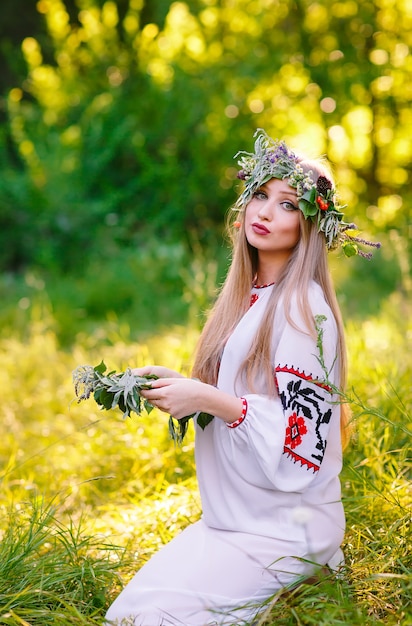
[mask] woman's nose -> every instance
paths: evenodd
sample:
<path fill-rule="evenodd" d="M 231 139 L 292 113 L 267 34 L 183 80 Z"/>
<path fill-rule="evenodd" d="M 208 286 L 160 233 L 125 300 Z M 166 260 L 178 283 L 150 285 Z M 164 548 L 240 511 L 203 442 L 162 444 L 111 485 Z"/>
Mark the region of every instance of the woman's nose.
<path fill-rule="evenodd" d="M 270 201 L 267 200 L 261 204 L 259 208 L 258 215 L 259 219 L 267 221 L 271 220 L 273 216 L 273 212 Z"/>

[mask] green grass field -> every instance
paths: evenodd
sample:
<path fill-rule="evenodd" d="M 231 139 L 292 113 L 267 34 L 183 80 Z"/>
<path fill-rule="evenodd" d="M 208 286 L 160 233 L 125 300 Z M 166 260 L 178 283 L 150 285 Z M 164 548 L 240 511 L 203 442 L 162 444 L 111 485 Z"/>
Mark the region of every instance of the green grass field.
<path fill-rule="evenodd" d="M 197 332 L 178 327 L 139 344 L 119 335 L 97 331 L 92 335 L 79 335 L 71 349 L 60 350 L 51 317 L 44 311 L 33 312 L 23 338 L 11 332 L 0 339 L 1 371 L 2 435 L 0 445 L 2 488 L 0 498 L 0 624 L 52 626 L 101 624 L 106 608 L 134 572 L 162 545 L 201 514 L 194 472 L 192 428 L 182 448 L 176 448 L 169 439 L 166 415 L 156 412 L 124 420 L 119 411 L 100 412 L 92 400 L 76 404 L 71 377 L 72 370 L 79 364 L 98 364 L 103 357 L 109 368 L 118 370 L 155 361 L 187 372 Z M 377 317 L 347 324 L 351 371 L 349 394 L 354 415 L 355 435 L 346 455 L 342 481 L 348 528 L 344 548 L 346 565 L 338 579 L 328 575 L 280 596 L 261 618 L 261 625 L 403 625 L 412 624 L 411 501 L 410 475 L 412 339 L 410 307 L 393 298 Z"/>

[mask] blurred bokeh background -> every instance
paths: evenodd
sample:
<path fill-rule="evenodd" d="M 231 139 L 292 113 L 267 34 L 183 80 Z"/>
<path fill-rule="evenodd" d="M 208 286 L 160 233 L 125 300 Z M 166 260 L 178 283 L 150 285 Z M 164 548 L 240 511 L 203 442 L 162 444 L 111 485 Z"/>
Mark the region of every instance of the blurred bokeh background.
<path fill-rule="evenodd" d="M 409 239 L 411 235 L 412 73 L 412 4 L 406 0 L 202 0 L 172 2 L 165 0 L 2 0 L 0 27 L 0 287 L 2 328 L 24 326 L 35 306 L 47 307 L 53 314 L 61 344 L 70 344 L 79 329 L 92 328 L 96 323 L 127 323 L 133 336 L 176 323 L 202 323 L 201 312 L 207 307 L 225 273 L 228 259 L 227 247 L 222 235 L 225 216 L 237 193 L 235 152 L 253 148 L 253 132 L 259 127 L 311 155 L 326 154 L 332 163 L 349 220 L 356 222 L 365 235 L 382 241 L 383 247 L 369 263 L 359 257 L 344 261 L 332 253 L 331 262 L 344 313 L 355 318 L 377 313 L 382 306 L 401 307 L 411 292 Z"/>

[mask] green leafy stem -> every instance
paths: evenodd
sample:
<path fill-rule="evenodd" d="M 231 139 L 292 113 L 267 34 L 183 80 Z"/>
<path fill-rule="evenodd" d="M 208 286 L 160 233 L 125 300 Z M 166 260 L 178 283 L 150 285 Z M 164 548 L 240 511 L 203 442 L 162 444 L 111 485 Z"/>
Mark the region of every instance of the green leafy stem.
<path fill-rule="evenodd" d="M 73 382 L 78 403 L 88 399 L 92 394 L 96 403 L 104 410 L 117 408 L 121 410 L 125 419 L 133 412 L 140 416 L 143 408 L 149 414 L 154 408 L 151 403 L 140 394 L 141 390 L 151 388 L 151 380 L 158 379 L 156 375 L 137 376 L 128 368 L 125 372 L 117 373 L 113 371 L 106 373 L 107 367 L 103 361 L 95 367 L 88 365 L 78 366 L 73 372 Z M 194 418 L 203 430 L 212 420 L 213 416 L 202 411 L 177 420 L 169 415 L 169 434 L 175 443 L 181 444 L 187 432 L 189 421 Z"/>
<path fill-rule="evenodd" d="M 324 333 L 323 324 L 328 318 L 324 315 L 319 314 L 314 316 L 316 332 L 317 334 L 317 343 L 318 355 L 315 355 L 324 373 L 325 377 L 322 381 L 317 381 L 323 383 L 329 387 L 331 391 L 337 394 L 343 396 L 342 391 L 331 382 L 329 377 L 330 373 L 333 368 L 337 358 L 337 353 L 329 370 L 326 365 L 325 361 L 323 345 L 323 335 Z"/>

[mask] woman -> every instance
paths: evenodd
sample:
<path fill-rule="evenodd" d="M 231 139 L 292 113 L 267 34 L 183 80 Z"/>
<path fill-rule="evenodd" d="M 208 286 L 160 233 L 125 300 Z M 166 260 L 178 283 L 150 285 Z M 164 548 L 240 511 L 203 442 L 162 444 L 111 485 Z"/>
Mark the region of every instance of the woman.
<path fill-rule="evenodd" d="M 280 590 L 312 575 L 321 566 L 340 563 L 345 524 L 339 478 L 342 462 L 342 441 L 347 435 L 347 413 L 338 393 L 345 388 L 346 370 L 345 344 L 341 317 L 327 266 L 327 250 L 341 246 L 348 255 L 359 252 L 356 239 L 351 238 L 336 202 L 331 175 L 324 165 L 299 159 L 284 143 L 271 140 L 264 131 L 258 131 L 254 154 L 241 153 L 239 177 L 245 181 L 244 189 L 234 208 L 233 257 L 229 273 L 199 341 L 191 380 L 162 366 L 148 366 L 133 371 L 140 375 L 155 374 L 159 377 L 143 395 L 157 408 L 179 419 L 199 411 L 215 416 L 203 429 L 196 423 L 195 457 L 203 512 L 201 520 L 189 526 L 143 566 L 109 609 L 106 623 L 150 626 L 171 625 L 202 626 L 210 624 L 250 624 L 263 605 Z"/>

